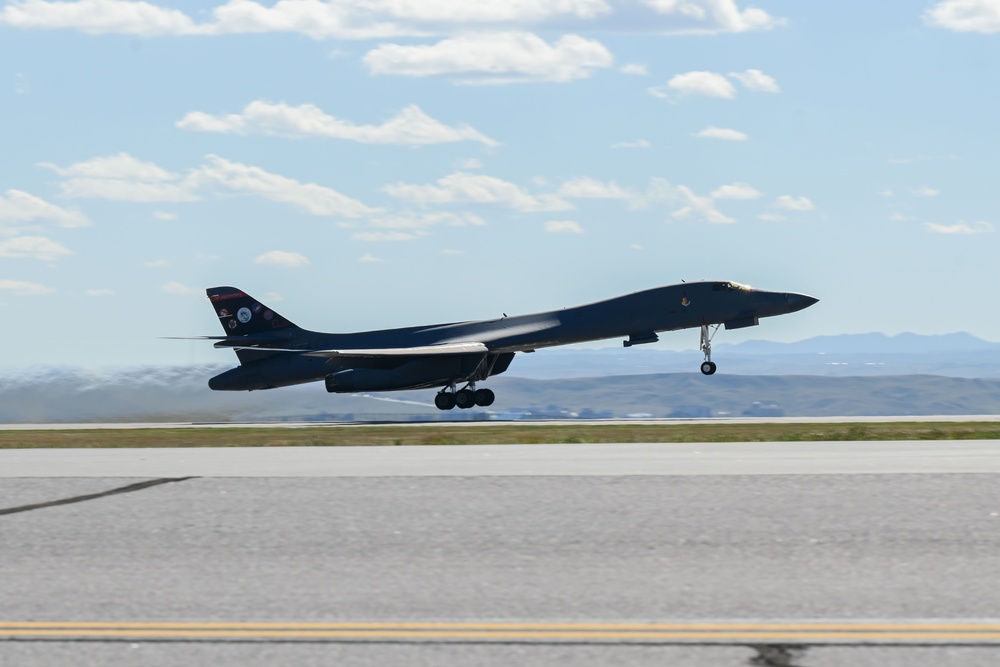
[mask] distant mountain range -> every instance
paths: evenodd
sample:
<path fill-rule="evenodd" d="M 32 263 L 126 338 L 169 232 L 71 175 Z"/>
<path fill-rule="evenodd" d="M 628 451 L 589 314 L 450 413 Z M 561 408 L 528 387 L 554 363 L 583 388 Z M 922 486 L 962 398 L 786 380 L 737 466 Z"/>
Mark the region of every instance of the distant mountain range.
<path fill-rule="evenodd" d="M 874 333 L 816 337 L 793 343 L 761 341 L 714 345 L 712 359 L 718 363 L 720 373 L 747 375 L 769 375 L 800 374 L 843 377 L 852 376 L 926 374 L 972 378 L 1000 378 L 1000 344 L 983 340 L 966 333 L 929 336 L 906 333 L 893 336 Z M 535 378 L 582 377 L 694 371 L 703 359 L 699 350 L 677 352 L 650 347 L 588 349 L 558 348 L 529 355 L 519 355 L 508 372 L 512 375 Z"/>
<path fill-rule="evenodd" d="M 433 391 L 397 392 L 369 396 L 328 394 L 320 383 L 269 391 L 245 393 L 211 392 L 206 380 L 231 364 L 176 367 L 80 368 L 41 368 L 0 372 L 0 422 L 272 421 L 277 420 L 403 420 L 564 417 L 571 418 L 645 416 L 663 417 L 760 416 L 829 416 L 959 414 L 1000 414 L 1000 345 L 963 334 L 936 336 L 866 334 L 815 338 L 787 344 L 758 341 L 716 346 L 713 355 L 720 372 L 708 378 L 696 372 L 702 357 L 697 350 L 678 352 L 647 348 L 553 349 L 518 356 L 508 372 L 488 381 L 499 397 L 489 413 L 482 410 L 440 412 L 433 407 Z"/>

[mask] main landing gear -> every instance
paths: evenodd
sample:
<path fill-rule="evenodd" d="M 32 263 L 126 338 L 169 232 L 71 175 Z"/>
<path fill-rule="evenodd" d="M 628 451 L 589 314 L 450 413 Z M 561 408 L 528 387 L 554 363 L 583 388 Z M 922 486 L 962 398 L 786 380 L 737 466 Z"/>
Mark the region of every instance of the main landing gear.
<path fill-rule="evenodd" d="M 716 324 L 710 334 L 709 325 L 701 325 L 701 332 L 700 349 L 704 352 L 705 360 L 701 365 L 700 370 L 705 375 L 713 375 L 716 371 L 717 367 L 715 363 L 711 361 L 711 342 L 720 325 Z"/>
<path fill-rule="evenodd" d="M 464 388 L 456 391 L 454 383 L 441 390 L 435 397 L 434 401 L 437 408 L 441 410 L 449 410 L 455 407 L 462 409 L 468 409 L 475 406 L 486 407 L 493 404 L 495 400 L 495 394 L 492 390 L 484 388 L 476 390 L 474 382 Z"/>

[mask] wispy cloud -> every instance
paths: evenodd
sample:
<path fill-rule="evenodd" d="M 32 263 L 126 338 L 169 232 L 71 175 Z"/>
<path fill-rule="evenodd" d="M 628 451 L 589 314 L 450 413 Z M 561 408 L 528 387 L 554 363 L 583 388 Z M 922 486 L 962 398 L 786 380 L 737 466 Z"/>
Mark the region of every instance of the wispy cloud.
<path fill-rule="evenodd" d="M 736 222 L 735 218 L 730 217 L 719 211 L 711 197 L 697 195 L 689 187 L 682 185 L 674 185 L 662 178 L 653 178 L 650 182 L 646 195 L 648 201 L 662 201 L 674 206 L 680 206 L 670 213 L 672 219 L 691 222 L 706 222 L 716 224 L 728 224 Z"/>
<path fill-rule="evenodd" d="M 728 76 L 738 81 L 750 91 L 759 92 L 777 93 L 780 92 L 780 88 L 775 79 L 758 69 L 749 69 L 742 72 L 730 72 Z"/>
<path fill-rule="evenodd" d="M 557 29 L 567 24 L 603 28 L 604 22 L 632 32 L 701 34 L 707 35 L 768 30 L 786 23 L 757 7 L 740 8 L 735 0 L 638 0 L 629 4 L 608 0 L 518 0 L 514 2 L 469 2 L 465 0 L 430 0 L 422 2 L 355 0 L 280 0 L 268 4 L 252 0 L 230 0 L 210 10 L 202 22 L 181 11 L 144 1 L 120 0 L 80 0 L 72 3 L 59 0 L 14 0 L 0 10 L 0 24 L 25 29 L 73 29 L 92 34 L 126 34 L 143 36 L 296 33 L 316 39 L 382 39 L 398 37 L 422 37 L 454 33 L 472 28 L 495 29 L 516 27 Z"/>
<path fill-rule="evenodd" d="M 0 257 L 24 259 L 32 259 L 44 261 L 52 261 L 73 254 L 72 251 L 46 237 L 34 236 L 18 236 L 0 242 Z"/>
<path fill-rule="evenodd" d="M 563 182 L 556 193 L 561 197 L 572 199 L 613 199 L 627 202 L 630 207 L 637 208 L 644 206 L 645 200 L 640 194 L 630 189 L 621 187 L 614 181 L 604 182 L 588 177 L 582 177 Z"/>
<path fill-rule="evenodd" d="M 0 229 L 18 226 L 22 223 L 30 223 L 36 221 L 53 221 L 57 226 L 66 228 L 83 227 L 91 224 L 89 219 L 82 213 L 60 207 L 45 201 L 40 198 L 23 191 L 11 189 L 6 191 L 5 195 L 0 195 Z"/>
<path fill-rule="evenodd" d="M 762 197 L 763 193 L 751 186 L 745 183 L 735 183 L 721 186 L 712 192 L 710 196 L 714 199 L 741 200 L 752 200 Z"/>
<path fill-rule="evenodd" d="M 139 160 L 124 152 L 116 155 L 100 157 L 63 167 L 48 162 L 39 165 L 67 178 L 59 185 L 63 195 L 70 197 L 103 199 L 117 201 L 148 202 L 182 202 L 199 200 L 198 196 L 185 186 L 180 175 L 166 170 L 153 163 Z"/>
<path fill-rule="evenodd" d="M 261 265 L 278 266 L 290 268 L 299 268 L 310 264 L 309 259 L 300 253 L 277 250 L 273 250 L 260 255 L 254 259 L 254 263 Z"/>
<path fill-rule="evenodd" d="M 674 75 L 665 86 L 650 87 L 648 93 L 661 98 L 709 97 L 731 100 L 737 98 L 737 87 L 732 83 L 733 79 L 752 92 L 779 93 L 780 88 L 774 78 L 757 69 L 749 69 L 742 72 L 731 72 L 727 75 L 709 71 L 692 71 Z"/>
<path fill-rule="evenodd" d="M 354 218 L 375 214 L 380 211 L 327 187 L 312 183 L 303 183 L 293 179 L 269 172 L 259 167 L 232 161 L 213 155 L 208 155 L 206 164 L 193 171 L 186 180 L 190 187 L 205 188 L 215 188 L 235 193 L 257 196 L 268 200 L 287 204 L 313 215 L 324 216 Z"/>
<path fill-rule="evenodd" d="M 168 171 L 153 163 L 139 160 L 125 153 L 112 156 L 100 157 L 65 167 L 44 163 L 46 167 L 67 178 L 59 186 L 65 196 L 136 202 L 186 202 L 200 200 L 205 193 L 222 194 L 242 194 L 287 204 L 313 215 L 352 218 L 376 214 L 382 212 L 329 188 L 315 183 L 305 183 L 267 171 L 263 168 L 229 160 L 215 155 L 206 155 L 204 163 L 183 175 Z"/>
<path fill-rule="evenodd" d="M 648 69 L 645 64 L 630 63 L 623 66 L 618 70 L 624 74 L 640 76 L 648 75 Z"/>
<path fill-rule="evenodd" d="M 710 138 L 731 141 L 745 141 L 750 138 L 746 133 L 733 129 L 709 126 L 694 135 L 701 138 Z"/>
<path fill-rule="evenodd" d="M 736 89 L 726 77 L 717 73 L 706 71 L 693 71 L 676 75 L 667 83 L 667 88 L 682 95 L 691 96 L 702 96 L 729 99 L 735 98 L 737 93 Z"/>
<path fill-rule="evenodd" d="M 400 183 L 383 186 L 383 191 L 393 197 L 419 204 L 441 204 L 461 202 L 471 202 L 485 204 L 496 204 L 524 212 L 559 211 L 572 209 L 573 205 L 556 195 L 549 194 L 533 195 L 517 185 L 495 177 L 464 172 L 457 172 L 440 179 L 433 185 L 423 185 Z"/>
<path fill-rule="evenodd" d="M 35 296 L 56 292 L 53 288 L 41 284 L 24 281 L 6 279 L 0 279 L 0 291 L 19 296 Z"/>
<path fill-rule="evenodd" d="M 575 35 L 565 35 L 551 45 L 532 33 L 516 32 L 459 35 L 431 45 L 382 44 L 362 57 L 372 74 L 418 77 L 449 76 L 464 84 L 504 84 L 545 81 L 550 82 L 566 82 L 589 77 L 594 70 L 612 67 L 614 57 L 600 42 Z"/>
<path fill-rule="evenodd" d="M 813 210 L 816 206 L 809 198 L 804 196 L 796 197 L 788 195 L 783 195 L 778 197 L 774 204 L 775 207 L 781 209 L 801 212 Z"/>
<path fill-rule="evenodd" d="M 1000 4 L 995 0 L 942 0 L 924 12 L 923 19 L 929 25 L 959 32 L 973 32 L 991 34 L 1000 32 Z"/>
<path fill-rule="evenodd" d="M 161 286 L 160 291 L 164 293 L 179 295 L 191 295 L 199 293 L 202 291 L 188 286 L 176 281 L 170 281 Z"/>
<path fill-rule="evenodd" d="M 623 141 L 612 144 L 611 149 L 648 149 L 652 147 L 651 142 L 645 139 L 640 139 L 633 141 Z"/>
<path fill-rule="evenodd" d="M 951 225 L 931 223 L 925 223 L 925 229 L 930 232 L 938 234 L 953 235 L 974 235 L 994 232 L 994 228 L 991 223 L 984 221 L 978 221 L 970 223 L 964 221 L 960 221 Z"/>
<path fill-rule="evenodd" d="M 548 221 L 544 223 L 544 230 L 549 233 L 571 233 L 580 234 L 584 232 L 582 228 L 576 221 Z"/>
<path fill-rule="evenodd" d="M 213 115 L 198 111 L 189 113 L 175 124 L 181 130 L 243 135 L 259 135 L 298 138 L 318 137 L 347 140 L 371 144 L 423 145 L 467 141 L 479 142 L 491 147 L 500 146 L 498 142 L 486 136 L 467 125 L 448 126 L 430 117 L 416 105 L 407 106 L 397 115 L 380 125 L 358 125 L 327 114 L 313 104 L 293 106 L 282 103 L 271 103 L 259 100 L 250 103 L 239 114 Z"/>

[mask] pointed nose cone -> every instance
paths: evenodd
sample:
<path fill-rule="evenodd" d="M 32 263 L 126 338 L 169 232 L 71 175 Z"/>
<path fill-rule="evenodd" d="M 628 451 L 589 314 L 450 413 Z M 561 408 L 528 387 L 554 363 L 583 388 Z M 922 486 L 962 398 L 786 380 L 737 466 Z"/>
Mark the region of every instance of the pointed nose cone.
<path fill-rule="evenodd" d="M 818 299 L 804 294 L 794 293 L 787 293 L 786 295 L 788 307 L 787 313 L 795 312 L 802 310 L 818 302 Z"/>

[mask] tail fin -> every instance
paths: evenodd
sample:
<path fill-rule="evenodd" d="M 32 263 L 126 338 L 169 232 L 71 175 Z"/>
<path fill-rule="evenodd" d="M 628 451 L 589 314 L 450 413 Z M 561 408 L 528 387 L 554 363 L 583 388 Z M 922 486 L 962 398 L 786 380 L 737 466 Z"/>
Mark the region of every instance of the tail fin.
<path fill-rule="evenodd" d="M 272 345 L 288 336 L 274 337 L 260 335 L 282 330 L 299 329 L 296 325 L 241 290 L 234 287 L 224 286 L 211 288 L 205 290 L 227 335 L 231 338 L 246 337 L 257 340 L 246 343 L 260 349 L 237 349 L 236 352 L 242 364 L 276 353 L 266 350 L 269 338 Z M 284 331 L 286 335 L 291 331 Z"/>

